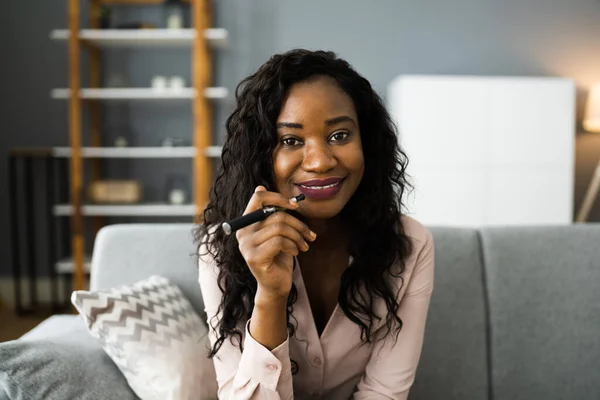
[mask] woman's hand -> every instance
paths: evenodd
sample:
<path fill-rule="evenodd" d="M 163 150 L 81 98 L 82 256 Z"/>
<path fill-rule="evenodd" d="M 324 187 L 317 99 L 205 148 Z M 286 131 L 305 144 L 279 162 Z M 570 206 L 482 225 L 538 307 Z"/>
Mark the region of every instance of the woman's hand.
<path fill-rule="evenodd" d="M 298 255 L 300 251 L 308 251 L 308 241 L 313 241 L 316 237 L 305 224 L 293 216 L 285 212 L 276 212 L 264 220 L 236 231 L 236 235 L 240 251 L 257 282 L 257 298 L 266 301 L 287 299 L 292 286 L 293 266 L 293 257 Z M 266 206 L 278 206 L 293 210 L 297 209 L 299 205 L 279 193 L 267 191 L 264 186 L 258 186 L 246 207 L 244 215 Z"/>

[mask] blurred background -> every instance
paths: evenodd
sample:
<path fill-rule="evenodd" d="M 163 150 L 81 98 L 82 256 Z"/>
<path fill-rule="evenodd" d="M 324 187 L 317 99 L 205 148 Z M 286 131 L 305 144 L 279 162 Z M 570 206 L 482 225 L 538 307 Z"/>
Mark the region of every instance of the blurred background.
<path fill-rule="evenodd" d="M 591 0 L 420 1 L 397 0 L 359 1 L 224 0 L 211 2 L 210 10 L 195 10 L 186 2 L 81 1 L 78 16 L 81 40 L 69 43 L 69 3 L 65 0 L 2 2 L 0 88 L 2 131 L 0 138 L 0 261 L 0 298 L 5 308 L 24 314 L 48 307 L 50 313 L 65 309 L 73 282 L 84 286 L 85 257 L 73 261 L 73 238 L 81 232 L 83 254 L 91 255 L 95 232 L 104 224 L 155 221 L 190 222 L 204 201 L 218 160 L 226 116 L 232 111 L 235 85 L 275 53 L 298 47 L 333 50 L 370 81 L 389 106 L 407 150 L 417 188 L 408 204 L 408 212 L 429 225 L 567 224 L 600 221 L 600 199 L 594 199 L 593 179 L 600 156 L 600 134 L 592 132 L 596 108 L 588 106 L 592 87 L 600 80 L 600 1 Z M 82 91 L 74 102 L 66 89 L 74 82 L 69 62 L 79 65 L 79 88 L 103 88 L 99 91 Z M 68 194 L 77 176 L 70 166 L 81 173 L 80 208 Z M 203 27 L 212 28 L 202 39 L 195 35 L 194 18 L 205 18 Z M 81 166 L 71 160 L 80 147 Z M 589 207 L 581 211 L 587 193 Z"/>

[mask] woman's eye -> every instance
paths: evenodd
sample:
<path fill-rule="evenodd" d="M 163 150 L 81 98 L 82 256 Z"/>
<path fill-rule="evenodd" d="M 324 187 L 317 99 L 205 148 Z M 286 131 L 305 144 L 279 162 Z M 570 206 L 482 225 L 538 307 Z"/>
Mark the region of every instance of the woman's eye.
<path fill-rule="evenodd" d="M 331 137 L 331 139 L 333 139 L 336 141 L 340 141 L 345 139 L 348 137 L 349 133 L 345 132 L 335 132 Z"/>
<path fill-rule="evenodd" d="M 292 147 L 298 144 L 299 142 L 297 139 L 293 138 L 286 138 L 281 141 L 285 146 L 287 146 Z"/>

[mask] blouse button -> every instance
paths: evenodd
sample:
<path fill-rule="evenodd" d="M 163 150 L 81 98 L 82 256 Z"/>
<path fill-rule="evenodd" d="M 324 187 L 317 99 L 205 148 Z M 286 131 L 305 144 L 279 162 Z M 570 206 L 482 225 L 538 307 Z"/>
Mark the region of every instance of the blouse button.
<path fill-rule="evenodd" d="M 272 364 L 268 364 L 270 365 L 267 365 L 267 369 L 270 371 L 276 371 L 278 369 L 277 365 Z"/>
<path fill-rule="evenodd" d="M 320 367 L 322 364 L 322 360 L 320 358 L 316 357 L 313 361 L 313 365 L 318 366 L 316 367 Z"/>

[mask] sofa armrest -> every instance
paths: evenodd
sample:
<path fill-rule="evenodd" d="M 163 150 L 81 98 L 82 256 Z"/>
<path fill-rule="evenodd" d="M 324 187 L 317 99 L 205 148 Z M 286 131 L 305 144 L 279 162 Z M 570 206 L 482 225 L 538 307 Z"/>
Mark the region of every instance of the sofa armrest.
<path fill-rule="evenodd" d="M 137 399 L 119 370 L 103 350 L 98 342 L 91 336 L 82 322 L 78 324 L 74 320 L 67 331 L 56 328 L 64 319 L 52 317 L 21 339 L 0 344 L 0 399 L 21 400 L 53 400 L 76 399 L 87 400 L 107 398 L 129 400 Z"/>

